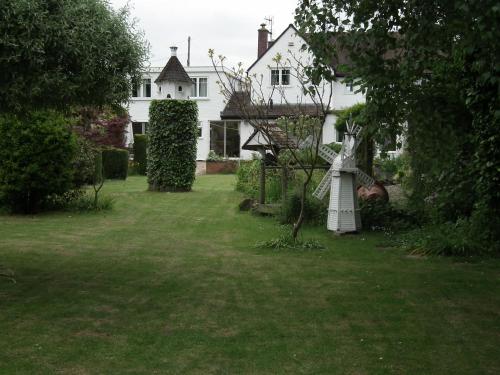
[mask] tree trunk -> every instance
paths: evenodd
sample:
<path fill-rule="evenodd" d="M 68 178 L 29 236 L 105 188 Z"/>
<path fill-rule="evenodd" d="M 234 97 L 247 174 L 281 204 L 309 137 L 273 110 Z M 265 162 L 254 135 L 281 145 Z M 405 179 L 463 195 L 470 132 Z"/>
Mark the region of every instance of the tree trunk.
<path fill-rule="evenodd" d="M 303 223 L 304 219 L 304 212 L 306 195 L 307 187 L 311 179 L 312 171 L 310 176 L 309 174 L 308 177 L 304 182 L 302 187 L 301 198 L 301 208 L 299 216 L 296 222 L 293 227 L 292 236 L 295 242 L 296 240 L 299 232 Z"/>

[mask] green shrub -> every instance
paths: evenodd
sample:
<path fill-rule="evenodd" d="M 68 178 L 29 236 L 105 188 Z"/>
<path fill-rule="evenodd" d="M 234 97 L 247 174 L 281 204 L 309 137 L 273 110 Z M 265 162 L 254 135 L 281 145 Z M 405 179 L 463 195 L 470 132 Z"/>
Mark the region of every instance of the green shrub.
<path fill-rule="evenodd" d="M 319 200 L 314 197 L 308 192 L 306 196 L 304 208 L 304 222 L 309 224 L 322 225 L 326 223 L 328 204 L 327 199 Z M 301 191 L 297 188 L 290 194 L 288 194 L 287 198 L 281 208 L 280 222 L 284 224 L 292 224 L 298 219 L 301 208 Z"/>
<path fill-rule="evenodd" d="M 196 102 L 185 100 L 152 100 L 149 111 L 150 124 L 148 144 L 147 169 L 148 181 L 150 190 L 163 191 L 190 191 L 195 178 L 196 164 L 197 122 L 198 111 Z"/>
<path fill-rule="evenodd" d="M 128 170 L 129 156 L 129 152 L 126 150 L 114 148 L 108 148 L 102 150 L 102 166 L 103 170 L 104 178 L 109 179 L 121 179 L 125 180 L 127 178 Z"/>
<path fill-rule="evenodd" d="M 76 144 L 75 138 L 68 125 L 69 121 L 60 114 L 52 111 L 38 111 L 24 114 L 23 117 L 11 115 L 0 115 L 0 195 L 10 211 L 18 213 L 32 213 L 38 211 L 43 200 L 53 194 L 62 194 L 68 191 L 72 186 L 74 176 L 72 163 L 74 159 Z"/>
<path fill-rule="evenodd" d="M 74 174 L 73 179 L 74 188 L 79 188 L 85 185 L 92 184 L 95 171 L 95 167 L 96 154 L 99 152 L 92 142 L 81 136 L 76 135 L 76 150 L 73 162 L 73 170 Z"/>
<path fill-rule="evenodd" d="M 146 175 L 147 169 L 147 135 L 138 134 L 134 136 L 133 154 L 134 152 L 134 162 L 135 170 L 138 174 L 142 175 Z"/>
<path fill-rule="evenodd" d="M 236 181 L 236 190 L 242 192 L 247 196 L 254 199 L 259 199 L 260 183 L 261 159 L 254 159 L 250 161 L 241 161 L 236 173 L 237 180 Z M 267 169 L 266 172 L 266 203 L 275 203 L 281 201 L 282 189 L 282 173 L 280 169 L 271 170 Z"/>
<path fill-rule="evenodd" d="M 390 202 L 386 202 L 381 199 L 370 199 L 368 200 L 360 200 L 359 202 L 361 219 L 363 228 L 369 230 L 382 230 L 397 231 L 406 230 L 416 226 L 419 222 L 418 217 L 415 213 L 406 209 L 395 208 Z"/>

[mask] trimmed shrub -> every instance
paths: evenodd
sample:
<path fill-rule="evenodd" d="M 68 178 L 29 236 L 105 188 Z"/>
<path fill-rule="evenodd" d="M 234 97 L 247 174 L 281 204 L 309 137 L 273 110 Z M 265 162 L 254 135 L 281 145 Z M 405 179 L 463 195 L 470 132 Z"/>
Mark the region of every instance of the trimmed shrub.
<path fill-rule="evenodd" d="M 11 115 L 0 115 L 0 193 L 8 209 L 15 213 L 33 213 L 39 210 L 44 199 L 53 194 L 63 194 L 71 189 L 73 182 L 73 164 L 76 146 L 75 138 L 69 127 L 69 121 L 59 113 L 52 111 L 39 111 L 27 113 L 22 117 Z"/>
<path fill-rule="evenodd" d="M 134 152 L 134 165 L 137 173 L 141 175 L 146 175 L 147 169 L 147 141 L 148 143 L 147 135 L 138 134 L 134 136 L 133 154 Z"/>
<path fill-rule="evenodd" d="M 196 164 L 197 122 L 198 111 L 196 102 L 185 100 L 168 100 L 153 100 L 150 106 L 149 113 L 150 123 L 148 143 L 147 170 L 149 189 L 157 191 L 190 191 L 195 178 Z"/>
<path fill-rule="evenodd" d="M 126 150 L 114 148 L 102 149 L 102 165 L 104 177 L 107 179 L 121 179 L 125 180 L 127 178 L 128 170 L 129 152 Z"/>

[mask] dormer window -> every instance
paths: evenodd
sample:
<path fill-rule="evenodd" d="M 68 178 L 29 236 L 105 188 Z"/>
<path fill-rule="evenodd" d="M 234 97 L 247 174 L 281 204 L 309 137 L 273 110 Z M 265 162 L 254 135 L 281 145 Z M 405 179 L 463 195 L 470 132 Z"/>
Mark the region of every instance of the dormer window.
<path fill-rule="evenodd" d="M 286 86 L 290 85 L 290 69 L 284 68 L 282 69 L 271 69 L 271 85 L 279 85 Z"/>

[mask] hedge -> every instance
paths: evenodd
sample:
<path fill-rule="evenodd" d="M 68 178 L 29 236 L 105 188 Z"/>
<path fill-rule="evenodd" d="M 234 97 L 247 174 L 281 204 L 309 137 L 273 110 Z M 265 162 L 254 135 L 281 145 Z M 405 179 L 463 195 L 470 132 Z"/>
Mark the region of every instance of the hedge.
<path fill-rule="evenodd" d="M 138 134 L 134 136 L 134 146 L 133 144 L 134 162 L 137 169 L 137 173 L 141 175 L 146 175 L 147 169 L 147 135 Z"/>
<path fill-rule="evenodd" d="M 0 195 L 5 201 L 5 205 L 11 212 L 20 213 L 32 213 L 39 210 L 44 200 L 49 196 L 55 194 L 64 194 L 73 187 L 73 163 L 76 150 L 76 143 L 75 138 L 69 127 L 70 121 L 61 114 L 51 111 L 40 111 L 22 114 L 24 116 L 6 115 L 0 115 Z"/>
<path fill-rule="evenodd" d="M 102 162 L 104 177 L 107 179 L 121 179 L 126 180 L 128 172 L 128 168 L 129 152 L 126 150 L 115 148 L 107 148 L 102 150 Z"/>
<path fill-rule="evenodd" d="M 195 178 L 196 162 L 197 124 L 198 109 L 196 102 L 187 100 L 168 100 L 153 100 L 150 105 L 149 114 L 150 122 L 148 143 L 147 170 L 149 189 L 157 191 L 190 191 Z"/>

